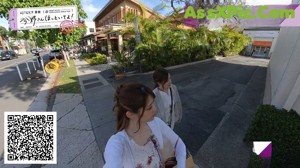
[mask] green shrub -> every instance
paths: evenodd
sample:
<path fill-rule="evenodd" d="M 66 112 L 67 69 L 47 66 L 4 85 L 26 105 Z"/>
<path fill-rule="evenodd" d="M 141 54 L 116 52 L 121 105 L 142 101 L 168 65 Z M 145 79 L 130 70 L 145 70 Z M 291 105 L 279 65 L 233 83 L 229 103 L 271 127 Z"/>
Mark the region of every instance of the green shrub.
<path fill-rule="evenodd" d="M 249 163 L 248 168 L 263 168 L 263 159 L 259 157 L 259 156 L 252 152 L 252 154 L 251 154 Z"/>
<path fill-rule="evenodd" d="M 198 61 L 210 58 L 218 54 L 226 56 L 239 54 L 240 51 L 243 50 L 250 40 L 249 38 L 244 36 L 239 32 L 233 29 L 224 29 L 220 31 L 211 31 L 204 27 L 200 27 L 197 31 L 191 30 L 186 30 L 175 28 L 165 27 L 164 24 L 159 24 L 148 27 L 145 31 L 141 33 L 142 39 L 142 43 L 136 46 L 135 50 L 136 56 L 136 62 L 142 64 L 143 71 L 148 71 L 153 70 L 160 67 L 164 67 L 176 65 L 191 62 Z"/>
<path fill-rule="evenodd" d="M 96 56 L 96 53 L 83 53 L 82 56 L 85 60 L 86 59 L 92 58 Z"/>
<path fill-rule="evenodd" d="M 116 59 L 120 66 L 121 66 L 125 68 L 130 66 L 131 62 L 131 57 L 129 57 L 128 53 L 125 51 L 120 51 L 122 52 L 117 51 L 113 53 L 114 58 L 116 58 Z"/>
<path fill-rule="evenodd" d="M 108 62 L 107 59 L 106 55 L 100 54 L 99 53 L 97 54 L 91 53 L 93 54 L 86 55 L 86 58 L 84 58 L 85 60 L 86 61 L 91 65 L 106 64 Z M 94 55 L 96 56 L 93 56 Z"/>
<path fill-rule="evenodd" d="M 140 42 L 138 45 L 132 38 L 131 44 L 124 42 L 125 49 L 131 52 L 135 48 L 135 64 L 141 65 L 143 71 L 148 71 L 153 70 L 159 67 L 163 67 L 176 65 L 211 58 L 216 55 L 220 54 L 226 56 L 239 54 L 246 46 L 250 40 L 249 38 L 244 36 L 236 27 L 224 26 L 221 31 L 212 31 L 203 25 L 196 30 L 178 28 L 179 26 L 168 20 L 164 20 L 152 18 L 143 18 L 139 17 Z M 127 27 L 121 31 L 125 35 L 134 35 L 134 27 Z M 128 15 L 126 18 L 129 23 L 133 23 L 136 16 L 132 16 Z M 120 60 L 119 63 L 123 65 L 126 60 Z"/>
<path fill-rule="evenodd" d="M 245 137 L 245 141 L 249 143 L 253 141 L 272 141 L 272 153 L 271 164 L 272 168 L 295 168 L 300 165 L 300 117 L 295 111 L 291 110 L 289 112 L 283 109 L 281 110 L 277 109 L 273 106 L 267 105 L 261 105 L 258 109 L 256 113 Z"/>
<path fill-rule="evenodd" d="M 116 75 L 117 74 L 122 73 L 124 70 L 124 68 L 119 65 L 112 65 L 112 69 Z"/>
<path fill-rule="evenodd" d="M 225 56 L 238 55 L 246 46 L 251 40 L 250 38 L 245 36 L 239 32 L 235 31 L 236 30 L 231 30 L 224 28 L 220 31 L 216 31 L 214 37 L 216 38 L 215 40 L 211 40 L 210 45 L 211 43 L 211 50 L 213 54 L 217 53 L 217 54 Z"/>

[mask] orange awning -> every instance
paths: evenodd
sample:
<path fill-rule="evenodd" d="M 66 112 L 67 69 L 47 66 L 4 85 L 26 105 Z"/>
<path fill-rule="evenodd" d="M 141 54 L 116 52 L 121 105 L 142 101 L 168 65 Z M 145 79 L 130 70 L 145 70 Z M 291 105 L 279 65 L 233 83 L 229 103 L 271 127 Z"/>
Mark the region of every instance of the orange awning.
<path fill-rule="evenodd" d="M 255 41 L 251 44 L 254 46 L 258 46 L 271 47 L 272 46 L 272 42 L 270 41 Z"/>

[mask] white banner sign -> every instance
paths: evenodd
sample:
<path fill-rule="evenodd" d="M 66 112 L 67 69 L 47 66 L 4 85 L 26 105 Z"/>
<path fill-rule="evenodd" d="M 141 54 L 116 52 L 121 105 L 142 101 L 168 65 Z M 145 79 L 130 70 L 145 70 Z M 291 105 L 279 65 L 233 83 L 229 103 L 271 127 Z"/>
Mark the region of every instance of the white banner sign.
<path fill-rule="evenodd" d="M 68 20 L 73 21 L 78 20 L 78 17 L 77 6 L 51 6 L 47 7 L 43 7 L 21 8 L 14 8 L 9 11 L 9 24 L 11 29 L 14 30 L 18 30 L 39 29 L 60 28 L 60 24 L 65 20 Z"/>

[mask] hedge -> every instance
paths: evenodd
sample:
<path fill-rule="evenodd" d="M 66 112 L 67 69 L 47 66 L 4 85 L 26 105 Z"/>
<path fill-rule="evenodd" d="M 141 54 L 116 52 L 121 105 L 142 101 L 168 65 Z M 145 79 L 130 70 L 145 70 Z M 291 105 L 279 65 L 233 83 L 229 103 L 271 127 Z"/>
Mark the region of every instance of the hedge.
<path fill-rule="evenodd" d="M 248 130 L 244 140 L 249 143 L 252 143 L 252 141 L 272 141 L 272 149 L 271 168 L 294 168 L 299 167 L 300 163 L 300 117 L 294 110 L 288 111 L 284 109 L 278 109 L 273 106 L 269 105 L 261 105 L 258 109 L 256 113 Z M 252 163 L 250 161 L 249 165 Z"/>

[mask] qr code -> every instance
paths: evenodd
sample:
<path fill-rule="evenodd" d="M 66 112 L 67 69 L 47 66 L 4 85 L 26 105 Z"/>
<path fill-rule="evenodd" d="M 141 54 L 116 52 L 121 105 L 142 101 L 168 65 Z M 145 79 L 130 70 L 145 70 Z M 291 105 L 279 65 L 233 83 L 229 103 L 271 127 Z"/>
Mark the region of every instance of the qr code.
<path fill-rule="evenodd" d="M 56 156 L 57 146 L 56 138 L 57 133 L 56 122 L 56 112 L 5 112 L 4 121 L 4 163 L 7 164 L 56 164 L 57 160 Z"/>

